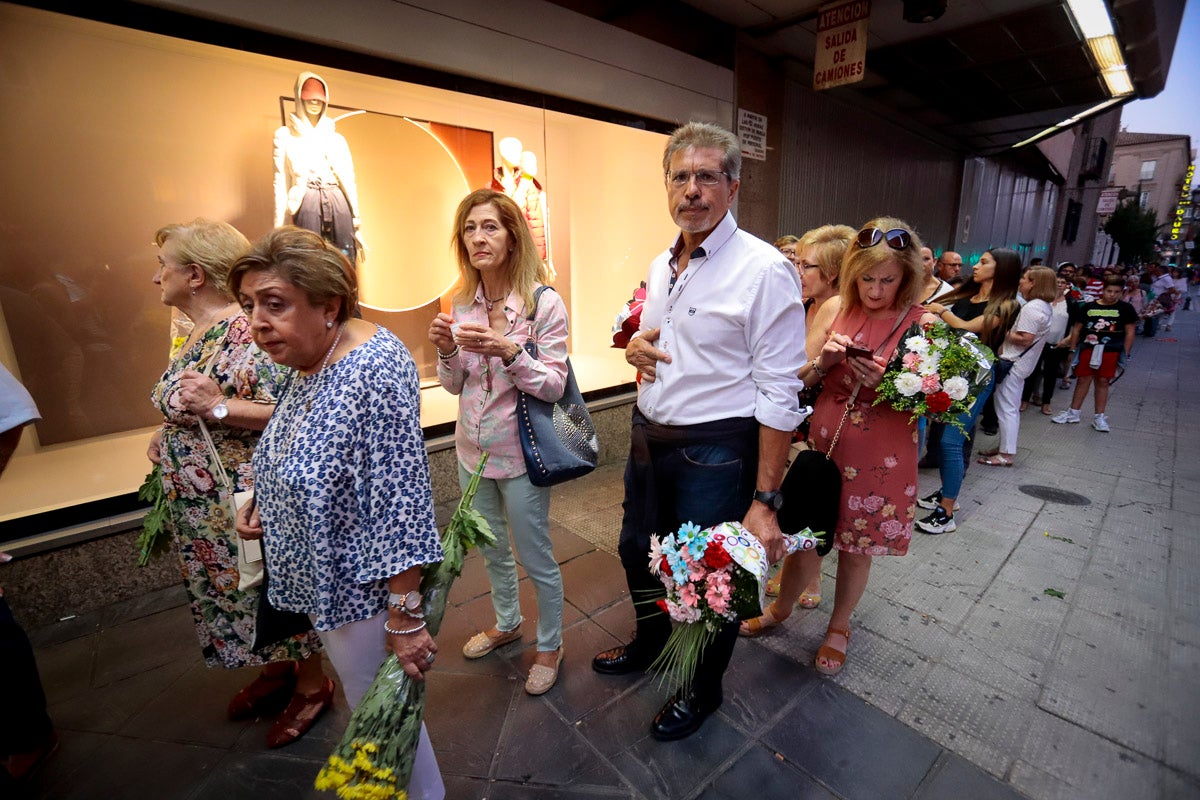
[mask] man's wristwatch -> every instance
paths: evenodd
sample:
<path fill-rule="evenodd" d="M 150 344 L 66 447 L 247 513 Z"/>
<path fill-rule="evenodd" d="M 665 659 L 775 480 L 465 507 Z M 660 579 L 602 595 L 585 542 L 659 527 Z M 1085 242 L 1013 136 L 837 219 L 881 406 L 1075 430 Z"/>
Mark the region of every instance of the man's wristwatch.
<path fill-rule="evenodd" d="M 764 504 L 774 512 L 778 512 L 784 503 L 781 491 L 776 490 L 774 491 L 756 491 L 753 496 L 753 499 Z"/>
<path fill-rule="evenodd" d="M 399 610 L 411 617 L 418 619 L 424 619 L 423 600 L 421 593 L 417 590 L 413 590 L 402 594 L 394 593 L 389 593 L 389 606 Z"/>

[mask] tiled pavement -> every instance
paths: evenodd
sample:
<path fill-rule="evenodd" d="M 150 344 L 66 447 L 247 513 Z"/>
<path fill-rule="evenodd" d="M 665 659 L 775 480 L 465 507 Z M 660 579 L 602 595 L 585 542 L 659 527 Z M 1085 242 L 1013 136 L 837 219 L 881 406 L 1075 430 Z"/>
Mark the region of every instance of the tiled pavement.
<path fill-rule="evenodd" d="M 523 677 L 532 657 L 532 635 L 477 662 L 461 658 L 460 643 L 492 622 L 485 574 L 478 556 L 470 557 L 439 638 L 442 654 L 430 677 L 428 724 L 451 798 L 755 798 L 922 798 L 1200 798 L 1200 694 L 1194 680 L 1200 661 L 1200 492 L 1200 470 L 1189 456 L 1200 446 L 1200 428 L 1189 393 L 1198 386 L 1197 314 L 1185 312 L 1166 342 L 1140 339 L 1129 373 L 1113 388 L 1110 435 L 1082 425 L 1057 427 L 1034 410 L 1025 414 L 1017 468 L 973 467 L 968 476 L 957 534 L 917 538 L 905 559 L 879 559 L 858 612 L 848 665 L 836 679 L 821 679 L 810 667 L 829 611 L 797 612 L 777 632 L 739 644 L 726 680 L 726 703 L 698 734 L 680 743 L 659 743 L 648 737 L 648 722 L 666 696 L 653 677 L 598 677 L 587 664 L 594 653 L 624 639 L 634 622 L 619 563 L 592 542 L 610 542 L 619 516 L 621 469 L 615 465 L 556 490 L 551 516 L 566 589 L 566 660 L 558 687 L 540 699 L 523 694 Z M 64 745 L 31 789 L 31 795 L 58 798 L 318 798 L 310 783 L 348 719 L 340 704 L 303 740 L 281 751 L 265 750 L 266 721 L 231 723 L 222 718 L 226 701 L 251 675 L 206 669 L 200 661 L 180 589 L 170 588 L 34 632 L 42 674 Z M 1089 504 L 1074 506 L 1039 499 L 1021 490 L 1035 485 L 1083 494 Z M 532 593 L 523 581 L 522 607 L 534 614 Z M 937 473 L 924 472 L 923 493 L 937 487 Z M 834 560 L 828 560 L 824 590 L 831 597 Z"/>

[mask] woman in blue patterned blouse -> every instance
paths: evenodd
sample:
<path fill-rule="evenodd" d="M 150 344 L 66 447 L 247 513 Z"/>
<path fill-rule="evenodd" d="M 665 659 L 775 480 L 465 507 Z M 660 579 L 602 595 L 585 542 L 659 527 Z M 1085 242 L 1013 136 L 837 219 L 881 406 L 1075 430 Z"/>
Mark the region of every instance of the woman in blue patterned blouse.
<path fill-rule="evenodd" d="M 276 361 L 297 370 L 263 435 L 254 458 L 257 509 L 239 514 L 239 534 L 263 537 L 271 604 L 279 609 L 308 613 L 342 682 L 348 704 L 354 708 L 368 689 L 388 649 L 394 652 L 415 681 L 432 666 L 437 646 L 425 627 L 419 588 L 421 566 L 443 559 L 435 522 L 428 462 L 420 421 L 419 381 L 414 361 L 401 341 L 386 329 L 351 316 L 357 306 L 357 283 L 353 268 L 343 254 L 315 233 L 287 226 L 268 234 L 234 265 L 228 282 L 249 318 L 254 341 Z M 429 740 L 423 726 L 408 797 L 441 798 L 445 794 Z M 331 681 L 297 715 L 297 725 L 308 726 L 327 705 L 334 689 Z"/>

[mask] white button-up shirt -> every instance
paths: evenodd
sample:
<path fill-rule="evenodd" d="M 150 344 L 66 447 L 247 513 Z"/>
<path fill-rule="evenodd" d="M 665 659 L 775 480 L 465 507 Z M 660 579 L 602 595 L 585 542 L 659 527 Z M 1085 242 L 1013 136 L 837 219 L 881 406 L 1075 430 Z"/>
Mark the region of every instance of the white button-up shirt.
<path fill-rule="evenodd" d="M 779 430 L 794 430 L 802 420 L 797 395 L 803 385 L 797 373 L 805 361 L 805 319 L 798 271 L 776 248 L 738 228 L 729 212 L 694 253 L 672 289 L 668 289 L 681 238 L 651 264 L 640 330 L 662 328 L 655 346 L 671 355 L 672 362 L 657 361 L 655 381 L 640 385 L 638 405 L 649 421 L 668 425 L 689 425 L 721 419 L 754 416 L 762 425 Z"/>

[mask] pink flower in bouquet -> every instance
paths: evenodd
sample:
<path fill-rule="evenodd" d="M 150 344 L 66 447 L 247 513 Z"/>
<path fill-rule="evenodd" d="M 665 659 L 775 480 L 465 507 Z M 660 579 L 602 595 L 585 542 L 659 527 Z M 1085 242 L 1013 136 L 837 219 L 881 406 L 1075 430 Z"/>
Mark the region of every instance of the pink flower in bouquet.
<path fill-rule="evenodd" d="M 728 611 L 731 592 L 729 573 L 723 571 L 719 571 L 711 574 L 708 578 L 705 599 L 713 611 L 722 615 Z"/>
<path fill-rule="evenodd" d="M 680 601 L 683 605 L 694 608 L 698 606 L 699 596 L 694 585 L 689 581 L 680 588 Z"/>
<path fill-rule="evenodd" d="M 688 569 L 688 575 L 689 581 L 703 581 L 707 574 L 707 571 L 703 563 L 693 560 L 690 556 L 685 554 L 684 558 Z"/>
<path fill-rule="evenodd" d="M 953 401 L 946 393 L 940 391 L 926 396 L 926 403 L 929 410 L 934 413 L 943 413 L 949 409 Z"/>
<path fill-rule="evenodd" d="M 935 374 L 922 376 L 921 391 L 926 394 L 937 392 L 941 389 L 941 383 L 938 376 Z"/>
<path fill-rule="evenodd" d="M 913 351 L 904 355 L 902 362 L 905 369 L 914 370 L 918 367 L 921 361 L 921 356 Z"/>

